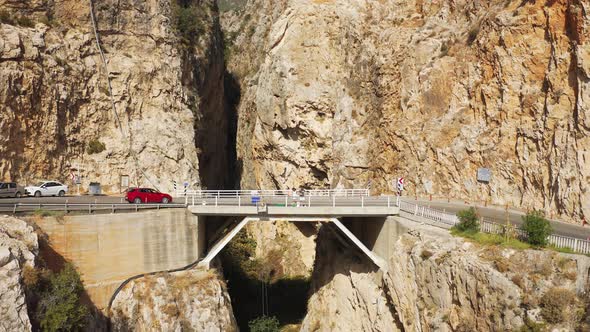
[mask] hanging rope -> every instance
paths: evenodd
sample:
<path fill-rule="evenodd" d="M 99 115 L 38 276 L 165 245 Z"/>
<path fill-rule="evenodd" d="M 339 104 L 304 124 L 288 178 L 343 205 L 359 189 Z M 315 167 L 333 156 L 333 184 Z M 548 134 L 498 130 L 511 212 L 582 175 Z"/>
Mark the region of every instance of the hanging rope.
<path fill-rule="evenodd" d="M 118 128 L 123 138 L 127 138 L 127 134 L 126 136 L 116 108 L 111 82 L 110 75 L 106 58 L 101 45 L 98 31 L 96 18 L 94 13 L 94 9 L 93 0 L 89 0 L 90 8 L 90 14 L 97 46 L 106 73 L 109 96 L 113 113 L 114 113 Z M 129 127 L 129 151 L 134 161 L 136 168 L 149 183 L 157 190 L 159 189 L 155 184 L 145 172 L 140 165 L 138 160 L 137 153 L 133 150 L 131 142 L 131 131 Z"/>

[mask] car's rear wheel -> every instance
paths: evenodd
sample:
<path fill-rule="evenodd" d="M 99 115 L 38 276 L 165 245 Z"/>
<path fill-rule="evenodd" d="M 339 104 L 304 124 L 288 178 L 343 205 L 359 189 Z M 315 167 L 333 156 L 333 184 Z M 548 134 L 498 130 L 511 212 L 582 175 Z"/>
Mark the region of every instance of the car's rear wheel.
<path fill-rule="evenodd" d="M 142 202 L 140 198 L 136 198 L 132 201 L 136 204 L 141 204 Z"/>
<path fill-rule="evenodd" d="M 60 197 L 64 197 L 65 195 L 65 191 L 61 190 L 60 192 L 59 190 L 58 196 Z"/>
<path fill-rule="evenodd" d="M 15 197 L 16 198 L 21 198 L 22 196 L 21 192 L 16 192 Z"/>
<path fill-rule="evenodd" d="M 40 191 L 36 191 L 34 194 L 35 197 L 41 197 L 41 192 Z"/>
<path fill-rule="evenodd" d="M 169 199 L 167 197 L 163 197 L 161 203 L 163 204 L 167 204 L 169 203 Z"/>

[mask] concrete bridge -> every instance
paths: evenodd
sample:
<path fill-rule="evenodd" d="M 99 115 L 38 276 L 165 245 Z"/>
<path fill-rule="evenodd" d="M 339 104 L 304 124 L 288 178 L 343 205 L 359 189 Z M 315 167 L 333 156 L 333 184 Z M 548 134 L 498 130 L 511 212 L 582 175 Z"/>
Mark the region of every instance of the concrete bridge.
<path fill-rule="evenodd" d="M 238 222 L 220 227 L 227 231 L 210 249 L 198 265 L 208 268 L 211 262 L 215 257 L 249 222 L 278 220 L 298 222 L 324 222 L 334 224 L 341 233 L 364 253 L 380 268 L 386 270 L 387 266 L 386 261 L 380 256 L 387 256 L 386 252 L 379 254 L 372 250 L 380 246 L 374 242 L 368 243 L 360 238 L 360 234 L 355 234 L 355 229 L 360 229 L 351 225 L 355 223 L 364 223 L 363 233 L 369 233 L 371 238 L 378 238 L 387 217 L 399 215 L 398 197 L 384 196 L 373 197 L 369 195 L 368 190 L 348 189 L 344 190 L 308 190 L 301 193 L 294 193 L 290 191 L 270 190 L 216 191 L 197 191 L 184 193 L 185 202 L 191 213 L 200 217 L 213 217 L 218 216 L 243 218 Z"/>

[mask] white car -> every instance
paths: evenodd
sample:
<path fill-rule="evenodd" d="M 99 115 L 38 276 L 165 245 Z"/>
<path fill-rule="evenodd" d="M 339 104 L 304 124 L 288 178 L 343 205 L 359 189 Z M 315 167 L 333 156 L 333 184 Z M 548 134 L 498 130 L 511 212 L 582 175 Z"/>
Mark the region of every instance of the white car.
<path fill-rule="evenodd" d="M 68 191 L 68 187 L 56 181 L 43 181 L 33 186 L 29 186 L 25 187 L 25 191 L 26 195 L 31 196 L 39 197 L 44 196 L 57 196 L 64 197 Z"/>

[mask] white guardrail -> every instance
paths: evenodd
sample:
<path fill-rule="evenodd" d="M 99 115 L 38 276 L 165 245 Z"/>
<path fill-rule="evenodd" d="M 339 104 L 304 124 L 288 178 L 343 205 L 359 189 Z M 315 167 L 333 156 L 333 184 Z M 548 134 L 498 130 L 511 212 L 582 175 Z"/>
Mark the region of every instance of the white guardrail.
<path fill-rule="evenodd" d="M 395 201 L 400 210 L 401 211 L 451 226 L 456 225 L 459 221 L 458 217 L 452 214 L 418 205 L 418 204 L 401 201 L 398 197 Z M 557 248 L 570 249 L 577 253 L 586 254 L 590 254 L 590 241 L 553 234 L 548 237 L 549 244 Z M 485 218 L 480 221 L 480 229 L 482 232 L 494 234 L 505 234 L 505 225 L 500 224 L 488 221 Z M 525 239 L 526 235 L 523 230 L 515 227 L 514 230 L 520 239 Z"/>
<path fill-rule="evenodd" d="M 286 189 L 284 190 L 185 190 L 181 189 L 176 191 L 176 197 L 186 197 L 207 198 L 232 198 L 247 196 L 273 197 L 282 196 L 294 196 L 293 190 Z M 320 197 L 370 197 L 369 189 L 327 189 L 325 190 L 303 190 L 303 196 Z M 301 193 L 297 191 L 297 196 L 301 196 Z"/>

